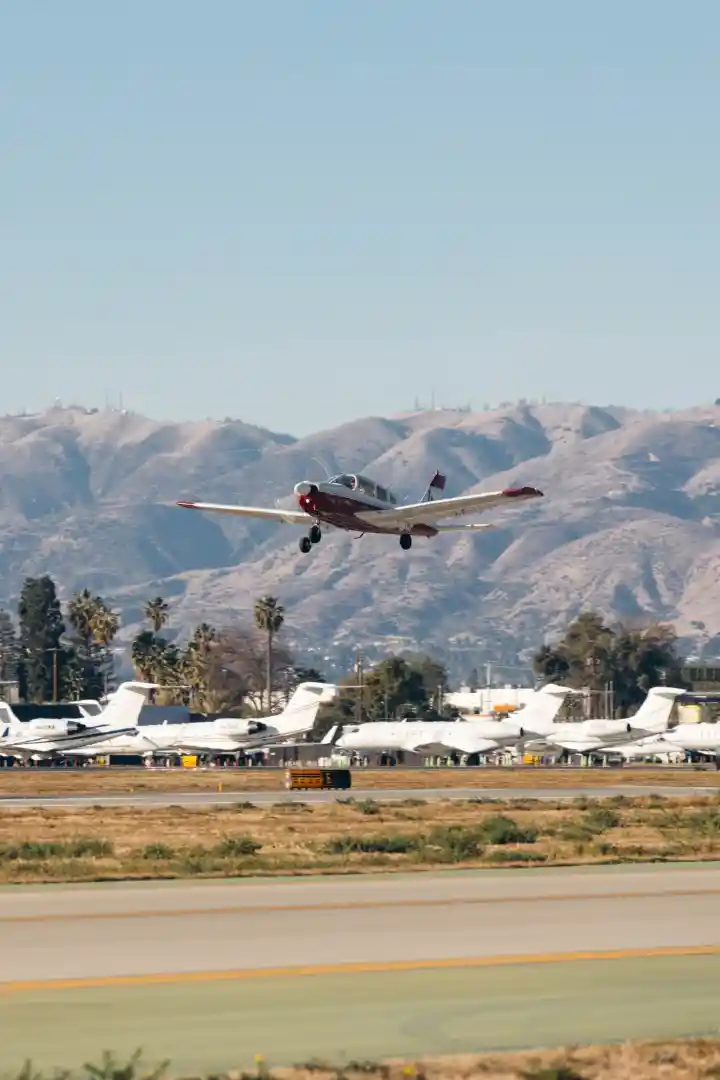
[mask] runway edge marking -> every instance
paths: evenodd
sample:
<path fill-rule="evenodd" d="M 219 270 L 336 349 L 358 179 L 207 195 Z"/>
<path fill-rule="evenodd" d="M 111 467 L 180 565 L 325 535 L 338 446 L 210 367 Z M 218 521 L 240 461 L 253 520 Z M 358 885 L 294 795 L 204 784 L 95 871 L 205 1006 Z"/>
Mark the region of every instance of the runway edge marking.
<path fill-rule="evenodd" d="M 520 955 L 505 955 L 484 957 L 375 962 L 362 962 L 230 970 L 166 973 L 135 975 L 13 981 L 0 984 L 0 994 L 10 995 L 24 992 L 131 986 L 169 985 L 250 980 L 265 978 L 285 978 L 372 973 L 550 964 L 576 962 L 720 955 L 720 945 L 641 948 Z"/>

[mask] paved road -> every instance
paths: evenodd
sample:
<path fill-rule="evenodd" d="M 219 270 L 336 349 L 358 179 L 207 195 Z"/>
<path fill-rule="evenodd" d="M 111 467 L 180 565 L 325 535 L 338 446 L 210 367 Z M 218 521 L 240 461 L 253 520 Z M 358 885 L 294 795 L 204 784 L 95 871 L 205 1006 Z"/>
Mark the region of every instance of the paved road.
<path fill-rule="evenodd" d="M 285 802 L 326 803 L 349 797 L 387 802 L 400 801 L 411 798 L 431 801 L 481 799 L 491 800 L 530 799 L 555 802 L 583 797 L 598 799 L 622 795 L 626 797 L 655 795 L 663 797 L 692 796 L 718 797 L 720 788 L 688 784 L 684 786 L 647 786 L 631 785 L 596 788 L 582 787 L 566 788 L 414 788 L 389 790 L 354 788 L 350 791 L 242 792 L 141 792 L 107 795 L 102 794 L 35 796 L 0 796 L 0 809 L 16 807 L 35 808 L 66 808 L 82 806 L 105 806 L 166 807 L 170 806 L 201 807 L 229 805 L 239 802 L 249 802 L 258 806 L 268 806 Z"/>
<path fill-rule="evenodd" d="M 24 887 L 0 888 L 0 1028 L 0 1067 L 17 1071 L 30 1054 L 37 1068 L 76 1067 L 110 1049 L 125 1056 L 141 1045 L 150 1064 L 170 1058 L 180 1076 L 247 1066 L 258 1051 L 276 1065 L 320 1057 L 336 1061 L 641 1037 L 717 1034 L 717 988 L 720 983 L 720 863 L 630 867 L 464 872 L 303 880 Z"/>
<path fill-rule="evenodd" d="M 202 972 L 256 971 L 277 967 L 430 962 L 562 953 L 692 946 L 720 946 L 720 863 L 665 866 L 479 872 L 300 880 L 191 883 L 165 883 L 0 889 L 0 933 L 2 937 L 2 981 L 97 978 Z"/>

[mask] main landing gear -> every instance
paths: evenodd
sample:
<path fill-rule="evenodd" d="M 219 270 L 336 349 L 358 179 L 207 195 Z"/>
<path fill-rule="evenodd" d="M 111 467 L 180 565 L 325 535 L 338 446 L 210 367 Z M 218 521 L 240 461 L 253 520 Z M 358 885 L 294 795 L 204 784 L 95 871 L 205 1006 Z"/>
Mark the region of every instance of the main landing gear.
<path fill-rule="evenodd" d="M 400 537 L 400 545 L 403 550 L 409 550 L 411 546 L 412 542 L 412 536 L 408 533 L 403 533 Z"/>
<path fill-rule="evenodd" d="M 312 526 L 308 536 L 302 537 L 299 543 L 300 551 L 303 553 L 309 553 L 313 544 L 316 544 L 320 542 L 322 535 L 320 527 L 317 524 Z"/>

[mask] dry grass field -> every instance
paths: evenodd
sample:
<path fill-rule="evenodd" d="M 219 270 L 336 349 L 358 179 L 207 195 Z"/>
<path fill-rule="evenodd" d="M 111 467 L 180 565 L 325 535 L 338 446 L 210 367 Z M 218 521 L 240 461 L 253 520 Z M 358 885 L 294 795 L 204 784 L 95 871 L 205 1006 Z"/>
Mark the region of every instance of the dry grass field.
<path fill-rule="evenodd" d="M 480 788 L 519 789 L 537 787 L 562 789 L 569 787 L 643 786 L 668 787 L 693 785 L 714 788 L 720 793 L 720 774 L 714 768 L 626 766 L 622 768 L 594 768 L 574 769 L 562 767 L 519 766 L 515 767 L 447 768 L 358 768 L 352 770 L 354 786 L 365 789 Z M 86 795 L 119 793 L 216 791 L 221 784 L 224 792 L 253 792 L 283 790 L 285 774 L 284 769 L 250 768 L 165 769 L 129 768 L 97 768 L 77 769 L 31 767 L 0 769 L 0 796 Z"/>
<path fill-rule="evenodd" d="M 429 1058 L 418 1062 L 396 1061 L 375 1065 L 361 1063 L 341 1069 L 316 1067 L 271 1070 L 267 1080 L 369 1080 L 498 1080 L 710 1080 L 720 1078 L 720 1039 L 698 1039 L 603 1046 L 594 1046 L 507 1054 L 495 1053 Z"/>
<path fill-rule="evenodd" d="M 418 1061 L 392 1060 L 382 1063 L 353 1061 L 338 1068 L 318 1060 L 289 1068 L 271 1068 L 260 1058 L 252 1070 L 238 1068 L 213 1080 L 716 1080 L 720 1075 L 720 1039 L 709 1038 L 578 1047 L 549 1050 L 424 1058 Z M 141 1057 L 128 1062 L 116 1060 L 109 1054 L 105 1061 L 86 1066 L 82 1073 L 58 1075 L 64 1080 L 71 1080 L 77 1075 L 85 1080 L 163 1080 L 177 1075 L 170 1064 L 166 1069 L 144 1068 Z M 43 1080 L 43 1076 L 28 1068 L 11 1080 Z"/>
<path fill-rule="evenodd" d="M 345 873 L 461 866 L 561 865 L 645 860 L 710 859 L 720 858 L 720 800 L 703 797 L 623 797 L 550 803 L 519 798 L 504 802 L 407 799 L 393 804 L 352 798 L 325 804 L 292 803 L 258 808 L 244 801 L 231 806 L 199 808 L 176 807 L 144 808 L 127 807 L 62 809 L 8 808 L 0 811 L 0 882 L 25 882 L 242 876 L 269 874 Z"/>

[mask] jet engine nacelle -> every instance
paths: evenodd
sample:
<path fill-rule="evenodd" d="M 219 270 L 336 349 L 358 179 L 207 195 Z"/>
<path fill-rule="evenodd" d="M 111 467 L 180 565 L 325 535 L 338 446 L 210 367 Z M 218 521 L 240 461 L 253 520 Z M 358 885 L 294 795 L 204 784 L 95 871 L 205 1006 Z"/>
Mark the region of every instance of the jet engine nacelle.
<path fill-rule="evenodd" d="M 61 735 L 59 736 L 78 734 L 86 730 L 88 726 L 76 720 L 35 718 L 28 721 L 28 726 L 35 732 L 40 734 L 55 735 Z"/>

